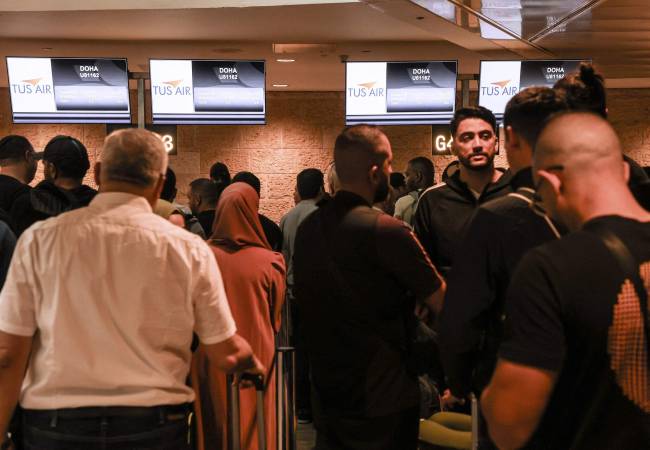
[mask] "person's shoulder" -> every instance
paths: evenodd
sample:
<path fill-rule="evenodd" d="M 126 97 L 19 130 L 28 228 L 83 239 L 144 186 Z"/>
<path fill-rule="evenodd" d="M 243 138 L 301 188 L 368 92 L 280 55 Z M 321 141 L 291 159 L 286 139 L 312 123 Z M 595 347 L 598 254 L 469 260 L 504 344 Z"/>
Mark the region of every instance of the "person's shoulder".
<path fill-rule="evenodd" d="M 522 210 L 530 210 L 530 202 L 524 198 L 516 197 L 510 194 L 491 199 L 480 205 L 477 211 L 480 211 L 501 216 L 508 216 L 514 212 L 515 213 Z"/>
<path fill-rule="evenodd" d="M 425 198 L 432 198 L 439 195 L 443 194 L 451 190 L 450 186 L 445 182 L 441 182 L 424 190 L 420 196 L 420 201 Z"/>
<path fill-rule="evenodd" d="M 567 234 L 560 239 L 546 242 L 534 248 L 527 253 L 522 260 L 522 266 L 525 261 L 547 267 L 552 267 L 556 269 L 558 273 L 563 273 L 568 276 L 572 273 L 576 273 L 585 270 L 590 271 L 592 266 L 599 263 L 603 254 L 606 249 L 598 246 L 598 239 L 594 234 L 581 230 Z"/>
<path fill-rule="evenodd" d="M 378 236 L 382 238 L 395 238 L 400 236 L 405 237 L 410 237 L 412 233 L 411 228 L 403 221 L 389 215 L 378 212 L 376 216 L 376 226 L 375 230 Z"/>

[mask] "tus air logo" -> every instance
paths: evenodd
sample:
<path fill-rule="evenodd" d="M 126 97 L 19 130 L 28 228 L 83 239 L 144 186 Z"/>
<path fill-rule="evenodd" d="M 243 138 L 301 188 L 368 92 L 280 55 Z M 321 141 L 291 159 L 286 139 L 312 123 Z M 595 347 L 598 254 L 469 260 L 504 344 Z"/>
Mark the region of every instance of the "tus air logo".
<path fill-rule="evenodd" d="M 512 80 L 501 80 L 492 82 L 487 86 L 481 86 L 481 95 L 488 96 L 513 96 L 517 94 L 519 90 L 518 86 L 511 85 Z"/>
<path fill-rule="evenodd" d="M 43 78 L 41 77 L 39 78 L 34 78 L 22 80 L 19 83 L 11 84 L 11 88 L 13 93 L 18 94 L 52 94 L 52 86 L 48 84 L 42 82 Z"/>
<path fill-rule="evenodd" d="M 385 94 L 385 89 L 382 87 L 376 87 L 378 81 L 372 81 L 374 82 L 359 83 L 354 87 L 348 87 L 348 96 L 353 97 L 359 98 L 368 97 L 383 97 Z"/>
<path fill-rule="evenodd" d="M 191 87 L 183 85 L 184 79 L 180 79 L 176 80 L 165 81 L 158 85 L 157 84 L 152 86 L 153 92 L 154 95 L 165 96 L 182 96 L 191 95 Z"/>

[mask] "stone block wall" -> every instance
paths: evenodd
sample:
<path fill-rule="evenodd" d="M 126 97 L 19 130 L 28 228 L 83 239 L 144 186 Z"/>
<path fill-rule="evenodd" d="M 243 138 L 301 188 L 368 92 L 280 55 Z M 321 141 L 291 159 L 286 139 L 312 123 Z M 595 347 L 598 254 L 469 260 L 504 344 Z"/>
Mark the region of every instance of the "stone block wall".
<path fill-rule="evenodd" d="M 324 170 L 332 159 L 333 142 L 344 125 L 344 98 L 342 92 L 269 92 L 267 96 L 267 126 L 179 126 L 177 130 L 178 155 L 170 156 L 170 163 L 178 178 L 179 201 L 184 202 L 188 183 L 198 177 L 207 177 L 211 165 L 218 160 L 227 164 L 232 174 L 244 170 L 254 172 L 262 181 L 261 211 L 276 221 L 293 206 L 293 192 L 297 173 L 304 168 L 315 167 Z M 650 165 L 650 89 L 645 89 L 610 90 L 610 118 L 620 135 L 625 151 L 643 165 Z M 78 138 L 87 146 L 92 162 L 99 156 L 106 129 L 103 125 L 12 125 L 8 91 L 3 87 L 0 91 L 0 136 L 10 133 L 22 134 L 28 137 L 37 148 L 42 148 L 50 138 L 58 134 L 68 134 Z M 403 171 L 408 160 L 416 156 L 432 156 L 432 130 L 426 126 L 393 126 L 384 128 L 392 144 L 394 156 L 393 167 L 394 171 Z M 449 156 L 433 156 L 438 181 L 446 165 L 454 159 Z M 506 166 L 504 151 L 496 158 L 499 166 Z M 87 184 L 94 185 L 92 169 L 86 179 Z M 138 103 L 132 98 L 133 108 Z"/>

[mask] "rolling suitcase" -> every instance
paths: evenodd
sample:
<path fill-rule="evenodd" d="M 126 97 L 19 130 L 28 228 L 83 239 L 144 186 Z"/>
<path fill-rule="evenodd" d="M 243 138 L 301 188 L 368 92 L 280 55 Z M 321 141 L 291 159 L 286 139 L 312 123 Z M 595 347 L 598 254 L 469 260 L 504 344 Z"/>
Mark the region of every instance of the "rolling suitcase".
<path fill-rule="evenodd" d="M 227 400 L 228 408 L 228 450 L 241 450 L 240 406 L 239 401 L 239 394 L 240 386 L 236 379 L 231 375 L 227 376 L 228 390 L 228 396 Z M 258 446 L 259 450 L 266 450 L 266 440 L 264 410 L 264 381 L 262 377 L 249 374 L 243 374 L 239 381 L 249 381 L 253 383 L 256 391 L 257 424 L 258 430 Z"/>

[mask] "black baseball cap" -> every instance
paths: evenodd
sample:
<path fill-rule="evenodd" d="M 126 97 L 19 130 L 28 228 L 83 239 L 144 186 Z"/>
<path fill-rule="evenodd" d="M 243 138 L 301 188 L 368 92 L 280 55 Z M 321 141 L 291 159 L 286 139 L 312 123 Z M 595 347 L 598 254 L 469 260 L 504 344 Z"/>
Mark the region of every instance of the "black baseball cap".
<path fill-rule="evenodd" d="M 37 160 L 37 153 L 35 153 L 32 145 L 26 137 L 19 135 L 8 135 L 0 139 L 0 160 L 19 160 L 23 159 L 26 152 L 32 152 Z"/>
<path fill-rule="evenodd" d="M 45 147 L 43 152 L 37 153 L 37 157 L 54 165 L 64 176 L 77 179 L 83 178 L 90 167 L 90 163 L 86 147 L 77 139 L 71 136 L 59 135 L 50 140 Z"/>

